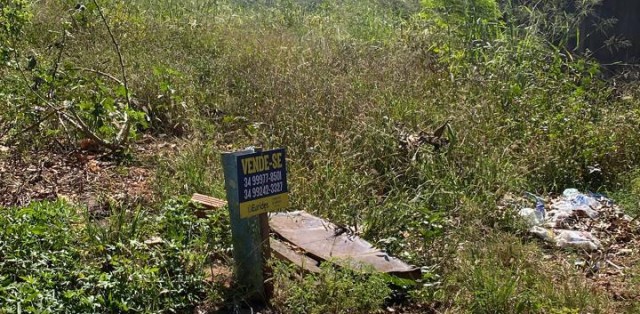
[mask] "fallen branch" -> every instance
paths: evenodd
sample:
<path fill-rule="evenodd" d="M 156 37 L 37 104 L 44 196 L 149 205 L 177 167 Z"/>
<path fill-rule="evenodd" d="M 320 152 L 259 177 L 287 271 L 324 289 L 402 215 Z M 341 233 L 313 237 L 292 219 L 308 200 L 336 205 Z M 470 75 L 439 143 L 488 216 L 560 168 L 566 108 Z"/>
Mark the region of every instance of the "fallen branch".
<path fill-rule="evenodd" d="M 606 260 L 607 264 L 608 264 L 613 267 L 617 270 L 622 271 L 624 268 L 615 264 L 609 260 Z"/>

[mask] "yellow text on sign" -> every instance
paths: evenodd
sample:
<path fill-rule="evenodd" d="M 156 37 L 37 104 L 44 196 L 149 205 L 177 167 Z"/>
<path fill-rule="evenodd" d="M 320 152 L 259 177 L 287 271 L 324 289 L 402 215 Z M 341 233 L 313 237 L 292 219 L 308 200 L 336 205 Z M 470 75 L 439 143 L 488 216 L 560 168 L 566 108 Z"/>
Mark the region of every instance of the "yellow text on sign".
<path fill-rule="evenodd" d="M 274 169 L 279 169 L 283 167 L 282 160 L 282 153 L 274 153 L 270 155 L 263 155 L 247 158 L 242 159 L 242 170 L 244 175 L 249 175 L 257 173 Z"/>
<path fill-rule="evenodd" d="M 241 203 L 240 204 L 240 218 L 246 218 L 265 213 L 272 211 L 276 211 L 285 208 L 289 206 L 289 197 L 288 193 L 284 193 L 275 195 Z"/>

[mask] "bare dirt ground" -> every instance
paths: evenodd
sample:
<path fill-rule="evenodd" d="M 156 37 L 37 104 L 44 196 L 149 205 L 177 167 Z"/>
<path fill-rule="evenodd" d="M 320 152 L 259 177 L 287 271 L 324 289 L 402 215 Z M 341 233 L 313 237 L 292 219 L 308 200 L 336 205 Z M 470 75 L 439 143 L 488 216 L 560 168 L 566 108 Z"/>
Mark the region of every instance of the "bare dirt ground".
<path fill-rule="evenodd" d="M 8 150 L 0 154 L 0 207 L 19 206 L 24 206 L 33 201 L 64 199 L 70 202 L 87 205 L 90 210 L 99 210 L 99 204 L 108 200 L 133 200 L 141 202 L 150 202 L 154 199 L 152 182 L 155 174 L 151 165 L 137 161 L 119 161 L 105 155 L 81 150 L 66 152 L 54 149 L 46 149 L 19 153 L 12 150 Z M 148 141 L 135 146 L 136 158 L 143 160 L 154 153 L 158 147 L 168 147 L 172 145 L 160 144 L 154 141 Z"/>

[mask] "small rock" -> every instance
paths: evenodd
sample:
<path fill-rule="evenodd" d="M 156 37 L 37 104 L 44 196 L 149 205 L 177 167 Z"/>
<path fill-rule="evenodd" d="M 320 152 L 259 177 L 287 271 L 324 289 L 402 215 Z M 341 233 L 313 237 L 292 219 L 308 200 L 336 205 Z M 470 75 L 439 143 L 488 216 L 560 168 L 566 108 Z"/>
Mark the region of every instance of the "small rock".
<path fill-rule="evenodd" d="M 151 246 L 160 244 L 164 243 L 164 240 L 161 238 L 157 236 L 154 236 L 149 239 L 144 241 L 145 244 Z"/>

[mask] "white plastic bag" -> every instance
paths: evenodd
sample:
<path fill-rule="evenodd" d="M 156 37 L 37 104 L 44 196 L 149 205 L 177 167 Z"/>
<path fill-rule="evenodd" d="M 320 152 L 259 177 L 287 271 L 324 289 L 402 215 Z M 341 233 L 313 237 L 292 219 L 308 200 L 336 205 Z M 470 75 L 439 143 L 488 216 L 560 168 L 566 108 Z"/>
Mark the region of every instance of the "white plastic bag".
<path fill-rule="evenodd" d="M 555 239 L 555 235 L 553 231 L 542 227 L 536 226 L 535 226 L 530 229 L 530 232 L 538 236 L 539 237 L 543 240 L 550 243 L 556 243 Z"/>
<path fill-rule="evenodd" d="M 590 251 L 598 250 L 601 246 L 601 242 L 590 233 L 585 231 L 567 230 L 556 230 L 557 233 L 555 237 L 556 245 L 563 248 L 571 247 L 575 248 L 584 249 Z"/>
<path fill-rule="evenodd" d="M 519 214 L 529 225 L 530 226 L 536 226 L 541 225 L 544 221 L 544 217 L 541 216 L 539 212 L 532 208 L 522 208 L 519 213 Z"/>

